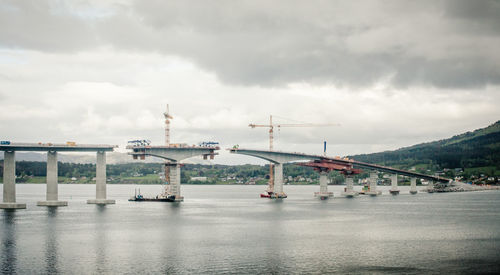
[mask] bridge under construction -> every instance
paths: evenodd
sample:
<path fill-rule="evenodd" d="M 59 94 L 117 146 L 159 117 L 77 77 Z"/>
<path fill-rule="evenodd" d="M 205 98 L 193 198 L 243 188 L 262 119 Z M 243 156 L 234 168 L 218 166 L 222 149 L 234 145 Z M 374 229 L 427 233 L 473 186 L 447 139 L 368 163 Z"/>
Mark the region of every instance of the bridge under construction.
<path fill-rule="evenodd" d="M 303 127 L 340 126 L 336 124 L 313 124 L 309 123 L 293 124 L 279 124 L 273 123 L 271 115 L 269 124 L 250 124 L 250 128 L 263 127 L 269 128 L 269 150 L 242 149 L 237 146 L 227 150 L 231 153 L 256 157 L 270 162 L 269 182 L 266 191 L 260 197 L 281 199 L 288 197 L 283 189 L 283 163 L 293 163 L 312 168 L 319 173 L 320 190 L 314 195 L 323 199 L 334 196 L 332 192 L 328 192 L 327 174 L 331 171 L 338 171 L 345 176 L 346 187 L 342 194 L 346 197 L 352 197 L 362 194 L 376 196 L 382 193 L 377 190 L 378 172 L 392 174 L 390 194 L 398 194 L 398 175 L 410 177 L 410 194 L 417 194 L 416 179 L 428 180 L 431 188 L 434 183 L 448 184 L 450 180 L 445 178 L 362 162 L 346 158 L 332 157 L 291 152 L 273 151 L 273 129 L 284 127 Z M 0 151 L 4 151 L 4 172 L 3 203 L 0 203 L 0 208 L 26 208 L 26 204 L 16 202 L 15 181 L 15 151 L 42 151 L 47 152 L 47 189 L 46 200 L 38 202 L 38 206 L 67 206 L 67 201 L 58 201 L 57 164 L 57 152 L 61 151 L 70 152 L 97 152 L 96 171 L 96 199 L 88 199 L 87 204 L 114 204 L 115 200 L 108 200 L 106 196 L 106 152 L 112 151 L 119 146 L 109 145 L 78 144 L 69 141 L 65 144 L 39 143 L 12 143 L 8 141 L 2 141 L 0 145 Z M 164 115 L 165 121 L 165 146 L 153 146 L 149 140 L 131 140 L 126 148 L 130 150 L 129 154 L 135 159 L 144 159 L 148 156 L 164 159 L 165 173 L 165 187 L 163 192 L 154 198 L 143 198 L 141 194 L 135 196 L 134 201 L 162 201 L 179 202 L 184 200 L 181 191 L 181 161 L 196 156 L 201 156 L 205 159 L 215 159 L 216 151 L 220 149 L 217 142 L 203 142 L 198 145 L 190 146 L 184 143 L 170 143 L 170 121 L 173 117 L 168 106 Z M 359 192 L 353 189 L 353 176 L 362 172 L 370 169 L 369 186 Z"/>
<path fill-rule="evenodd" d="M 274 181 L 270 183 L 263 197 L 276 198 L 285 198 L 288 196 L 283 191 L 283 163 L 289 163 L 298 162 L 299 165 L 311 167 L 320 173 L 320 191 L 316 195 L 324 199 L 334 195 L 327 191 L 327 173 L 330 171 L 340 171 L 346 178 L 346 188 L 344 192 L 344 196 L 351 197 L 355 196 L 359 193 L 353 190 L 353 176 L 360 173 L 362 169 L 367 169 L 372 171 L 369 180 L 370 184 L 368 189 L 362 193 L 374 196 L 382 194 L 377 189 L 377 182 L 378 176 L 375 172 L 382 172 L 392 174 L 391 181 L 391 194 L 398 194 L 399 190 L 397 186 L 397 175 L 410 177 L 410 194 L 417 194 L 416 181 L 417 178 L 428 180 L 432 184 L 436 182 L 447 184 L 450 180 L 442 177 L 429 175 L 383 166 L 357 161 L 352 159 L 335 157 L 336 158 L 318 155 L 314 155 L 292 152 L 246 149 L 235 147 L 228 150 L 232 153 L 252 156 L 269 161 L 274 164 Z"/>

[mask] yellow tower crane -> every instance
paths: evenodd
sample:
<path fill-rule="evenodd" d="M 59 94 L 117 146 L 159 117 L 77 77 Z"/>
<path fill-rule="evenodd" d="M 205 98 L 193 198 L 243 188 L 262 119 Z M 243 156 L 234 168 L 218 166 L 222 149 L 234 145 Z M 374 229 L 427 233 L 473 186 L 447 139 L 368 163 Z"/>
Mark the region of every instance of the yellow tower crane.
<path fill-rule="evenodd" d="M 319 124 L 311 123 L 289 124 L 273 124 L 272 115 L 270 115 L 270 119 L 269 124 L 249 124 L 249 127 L 253 128 L 260 127 L 269 127 L 269 150 L 273 152 L 274 130 L 275 127 L 279 129 L 282 127 L 315 127 L 336 126 L 340 126 L 340 124 L 336 123 Z M 270 195 L 274 192 L 274 181 L 273 170 L 274 166 L 273 163 L 270 163 L 269 182 L 267 191 Z"/>

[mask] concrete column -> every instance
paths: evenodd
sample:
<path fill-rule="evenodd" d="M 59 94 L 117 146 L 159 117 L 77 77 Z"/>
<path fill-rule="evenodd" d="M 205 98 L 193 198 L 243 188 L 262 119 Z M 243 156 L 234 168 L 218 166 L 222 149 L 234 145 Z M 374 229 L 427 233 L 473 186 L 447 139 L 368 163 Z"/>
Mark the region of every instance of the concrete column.
<path fill-rule="evenodd" d="M 47 170 L 46 179 L 47 183 L 46 188 L 46 201 L 41 201 L 37 202 L 37 206 L 67 206 L 67 201 L 58 201 L 58 172 L 57 155 L 57 151 L 49 151 L 47 154 Z"/>
<path fill-rule="evenodd" d="M 398 188 L 398 178 L 397 174 L 395 174 L 391 176 L 391 189 L 388 191 L 392 194 L 395 195 L 399 194 L 400 190 Z"/>
<path fill-rule="evenodd" d="M 96 170 L 96 198 L 94 201 L 93 199 L 87 200 L 87 204 L 114 204 L 116 200 L 110 200 L 106 199 L 106 153 L 103 151 L 97 151 Z"/>
<path fill-rule="evenodd" d="M 417 192 L 416 183 L 416 178 L 414 177 L 411 178 L 410 190 L 410 194 L 417 194 L 418 190 Z"/>
<path fill-rule="evenodd" d="M 319 180 L 320 186 L 320 193 L 327 193 L 328 191 L 328 187 L 327 172 L 322 171 L 321 173 L 320 171 L 320 176 Z"/>
<path fill-rule="evenodd" d="M 320 192 L 316 192 L 313 194 L 317 197 L 320 197 L 322 200 L 327 199 L 330 197 L 333 197 L 333 192 L 328 192 L 328 183 L 327 174 L 329 174 L 325 171 L 321 171 L 320 174 L 319 182 L 320 184 Z"/>
<path fill-rule="evenodd" d="M 348 175 L 345 176 L 346 187 L 345 187 L 343 192 L 342 193 L 343 196 L 350 198 L 354 197 L 359 195 L 359 193 L 355 191 L 353 186 L 354 184 L 353 177 Z"/>
<path fill-rule="evenodd" d="M 281 194 L 283 194 L 283 165 L 282 163 L 278 163 L 274 165 L 274 193 L 278 194 L 278 196 Z"/>
<path fill-rule="evenodd" d="M 353 183 L 354 185 L 353 177 L 351 176 L 346 176 L 346 192 L 353 191 Z"/>
<path fill-rule="evenodd" d="M 181 165 L 178 163 L 176 163 L 172 166 L 170 166 L 170 190 L 171 194 L 175 196 L 175 201 L 183 201 L 183 197 L 181 195 L 181 168 L 180 170 Z"/>
<path fill-rule="evenodd" d="M 370 190 L 368 193 L 368 194 L 374 196 L 379 195 L 382 193 L 378 191 L 377 190 L 377 186 L 378 176 L 376 172 L 371 172 L 370 175 L 369 184 L 370 182 Z"/>
<path fill-rule="evenodd" d="M 328 192 L 328 177 L 327 179 L 328 172 L 324 171 L 320 171 L 322 172 L 319 172 L 319 192 L 314 192 L 314 196 L 317 197 L 318 197 L 323 200 L 333 197 L 333 192 Z"/>
<path fill-rule="evenodd" d="M 16 203 L 15 177 L 15 151 L 4 151 L 4 162 L 3 185 L 3 203 L 0 203 L 0 209 L 25 209 L 27 204 L 20 203 Z"/>
<path fill-rule="evenodd" d="M 434 192 L 434 181 L 430 180 L 427 187 L 427 192 L 431 193 Z"/>

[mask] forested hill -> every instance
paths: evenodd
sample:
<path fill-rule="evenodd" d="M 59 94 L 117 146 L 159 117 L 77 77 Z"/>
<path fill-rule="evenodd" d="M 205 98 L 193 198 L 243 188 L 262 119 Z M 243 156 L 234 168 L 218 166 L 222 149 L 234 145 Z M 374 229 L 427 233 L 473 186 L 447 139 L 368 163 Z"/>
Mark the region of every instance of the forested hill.
<path fill-rule="evenodd" d="M 435 170 L 446 168 L 461 168 L 490 167 L 500 171 L 500 121 L 497 122 L 487 127 L 455 136 L 451 138 L 412 146 L 403 148 L 393 151 L 387 151 L 378 153 L 357 155 L 351 157 L 356 160 L 360 161 L 404 168 L 408 168 L 418 166 L 428 169 Z"/>

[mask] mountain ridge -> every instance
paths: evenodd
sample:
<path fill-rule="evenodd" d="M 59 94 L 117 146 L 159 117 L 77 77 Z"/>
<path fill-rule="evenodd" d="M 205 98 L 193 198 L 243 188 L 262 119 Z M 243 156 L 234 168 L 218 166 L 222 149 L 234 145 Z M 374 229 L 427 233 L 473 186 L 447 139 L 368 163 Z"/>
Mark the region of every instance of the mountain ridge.
<path fill-rule="evenodd" d="M 433 141 L 400 148 L 396 150 L 365 154 L 354 155 L 349 157 L 359 161 L 388 165 L 395 165 L 403 168 L 407 168 L 418 165 L 425 165 L 429 168 L 443 169 L 444 168 L 461 168 L 484 167 L 493 166 L 500 170 L 500 120 L 488 126 L 453 136 L 450 138 Z"/>

